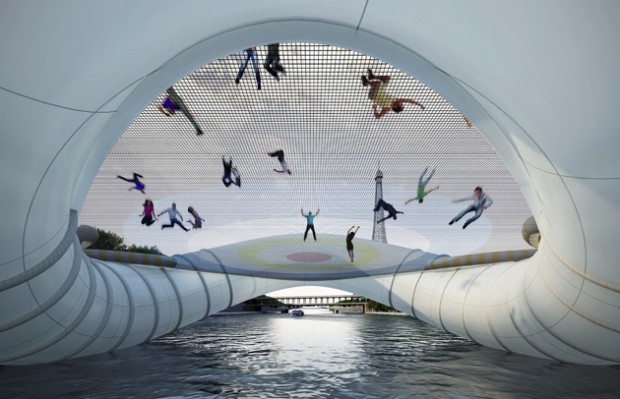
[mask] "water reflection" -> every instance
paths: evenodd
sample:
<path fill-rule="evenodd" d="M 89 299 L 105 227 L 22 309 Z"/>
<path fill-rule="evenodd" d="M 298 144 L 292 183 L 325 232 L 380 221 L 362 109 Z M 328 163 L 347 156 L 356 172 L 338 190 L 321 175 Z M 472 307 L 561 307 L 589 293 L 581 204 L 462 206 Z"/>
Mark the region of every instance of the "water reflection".
<path fill-rule="evenodd" d="M 567 398 L 614 398 L 620 396 L 620 369 L 612 367 L 584 367 L 528 358 L 484 348 L 407 317 L 358 315 L 307 315 L 301 318 L 293 318 L 287 315 L 244 315 L 213 317 L 190 328 L 169 335 L 142 346 L 109 354 L 44 366 L 6 367 L 0 369 L 0 398 L 48 397 L 97 398 L 160 398 L 175 397 L 198 398 L 271 398 L 294 397 L 317 398 Z"/>

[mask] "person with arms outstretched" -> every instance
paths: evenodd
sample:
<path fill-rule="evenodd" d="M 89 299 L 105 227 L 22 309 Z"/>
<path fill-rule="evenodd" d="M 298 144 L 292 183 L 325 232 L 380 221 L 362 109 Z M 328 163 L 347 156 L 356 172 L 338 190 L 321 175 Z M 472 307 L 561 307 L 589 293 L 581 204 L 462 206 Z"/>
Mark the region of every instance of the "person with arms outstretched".
<path fill-rule="evenodd" d="M 374 212 L 380 211 L 378 210 L 382 208 L 388 212 L 388 216 L 384 217 L 384 218 L 377 221 L 377 223 L 381 223 L 387 219 L 392 218 L 395 220 L 397 219 L 397 214 L 404 214 L 404 212 L 398 211 L 390 204 L 386 202 L 382 199 L 381 198 L 378 202 L 376 207 L 374 208 Z"/>
<path fill-rule="evenodd" d="M 177 211 L 176 207 L 176 203 L 172 203 L 171 207 L 161 212 L 156 216 L 160 216 L 164 213 L 168 213 L 169 218 L 171 223 L 162 225 L 161 229 L 174 227 L 175 224 L 181 227 L 184 231 L 190 231 L 177 219 L 177 215 L 183 222 L 183 216 Z"/>
<path fill-rule="evenodd" d="M 406 201 L 405 204 L 407 204 L 412 201 L 416 200 L 420 203 L 422 203 L 425 196 L 439 188 L 439 186 L 426 191 L 426 187 L 433 176 L 436 170 L 433 169 L 427 179 L 423 179 L 425 175 L 428 170 L 428 166 L 420 176 L 417 188 L 417 196 Z"/>
<path fill-rule="evenodd" d="M 346 248 L 350 258 L 352 264 L 354 261 L 354 246 L 352 242 L 353 239 L 360 227 L 355 228 L 355 226 L 353 226 L 348 230 L 346 238 Z"/>
<path fill-rule="evenodd" d="M 404 104 L 409 103 L 417 105 L 423 110 L 425 109 L 424 105 L 415 100 L 406 98 L 396 98 L 387 91 L 387 87 L 391 79 L 391 76 L 375 76 L 369 68 L 366 75 L 362 75 L 362 84 L 364 87 L 369 86 L 368 98 L 373 101 L 373 113 L 376 119 L 379 119 L 386 115 L 391 111 L 398 113 L 402 112 L 404 109 Z M 381 111 L 377 110 L 381 107 Z"/>
<path fill-rule="evenodd" d="M 205 134 L 197 123 L 193 115 L 179 95 L 178 95 L 175 90 L 171 85 L 166 91 L 167 95 L 163 102 L 158 105 L 158 110 L 167 116 L 171 118 L 175 114 L 177 110 L 181 112 L 185 116 L 195 129 L 197 135 Z"/>
<path fill-rule="evenodd" d="M 206 220 L 201 218 L 197 211 L 191 206 L 189 208 L 188 206 L 188 211 L 194 218 L 194 223 L 190 220 L 187 222 L 191 224 L 193 229 L 201 229 L 202 227 L 202 222 Z"/>
<path fill-rule="evenodd" d="M 268 45 L 268 51 L 266 59 L 263 65 L 266 70 L 270 74 L 279 82 L 279 78 L 278 73 L 286 74 L 284 67 L 280 63 L 279 47 L 279 43 L 273 43 Z"/>
<path fill-rule="evenodd" d="M 153 202 L 149 199 L 146 199 L 143 205 L 143 213 L 139 216 L 142 216 L 141 224 L 143 224 L 147 226 L 147 227 L 153 224 L 157 218 L 155 215 L 155 211 Z"/>
<path fill-rule="evenodd" d="M 241 185 L 240 175 L 236 167 L 233 167 L 232 162 L 232 157 L 227 162 L 223 155 L 222 159 L 224 170 L 224 174 L 222 178 L 222 181 L 225 186 L 228 187 L 232 184 L 236 185 L 236 186 L 240 187 Z M 235 181 L 232 180 L 231 174 L 235 176 Z"/>
<path fill-rule="evenodd" d="M 493 204 L 493 200 L 485 193 L 483 192 L 482 188 L 479 186 L 474 189 L 474 194 L 471 196 L 451 201 L 454 203 L 466 201 L 470 200 L 474 202 L 462 211 L 449 222 L 449 226 L 458 221 L 466 214 L 470 212 L 475 212 L 474 216 L 466 221 L 462 228 L 464 229 L 480 217 L 485 209 L 489 208 Z"/>
<path fill-rule="evenodd" d="M 255 47 L 252 47 L 244 50 L 245 57 L 244 62 L 242 62 L 239 68 L 238 73 L 235 79 L 235 83 L 238 84 L 243 76 L 248 63 L 251 59 L 254 71 L 257 84 L 257 89 L 261 91 L 261 78 L 259 66 L 258 56 Z"/>
<path fill-rule="evenodd" d="M 306 240 L 307 236 L 309 230 L 312 230 L 313 236 L 315 241 L 317 241 L 314 225 L 313 221 L 315 217 L 319 215 L 320 209 L 317 210 L 316 214 L 313 215 L 312 212 L 308 212 L 308 214 L 304 214 L 303 209 L 302 207 L 301 211 L 301 215 L 306 218 L 307 222 L 306 231 L 305 229 L 304 237 L 304 241 Z"/>
<path fill-rule="evenodd" d="M 144 183 L 139 179 L 144 177 L 143 176 L 136 173 L 133 173 L 133 178 L 129 179 L 119 175 L 116 177 L 130 183 L 134 183 L 134 187 L 129 188 L 128 191 L 134 190 L 134 189 L 141 192 L 145 195 L 145 190 L 144 192 L 145 187 Z"/>
<path fill-rule="evenodd" d="M 288 167 L 288 165 L 286 161 L 285 162 L 284 154 L 283 150 L 277 150 L 277 151 L 269 153 L 267 154 L 272 157 L 277 157 L 278 160 L 282 168 L 282 170 L 274 169 L 275 172 L 292 174 L 291 170 Z"/>

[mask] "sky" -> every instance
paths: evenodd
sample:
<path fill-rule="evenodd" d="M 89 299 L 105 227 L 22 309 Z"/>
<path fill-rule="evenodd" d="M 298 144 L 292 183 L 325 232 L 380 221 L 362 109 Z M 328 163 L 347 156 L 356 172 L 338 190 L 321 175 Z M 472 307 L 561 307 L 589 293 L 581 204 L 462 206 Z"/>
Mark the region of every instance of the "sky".
<path fill-rule="evenodd" d="M 168 118 L 156 109 L 164 97 L 165 88 L 127 128 L 100 168 L 80 213 L 80 223 L 116 232 L 130 244 L 156 246 L 169 256 L 256 238 L 278 235 L 298 235 L 301 240 L 306 224 L 299 211 L 321 211 L 315 222 L 317 234 L 344 234 L 352 225 L 361 226 L 357 237 L 372 238 L 376 170 L 383 171 L 383 198 L 405 214 L 385 223 L 388 243 L 447 255 L 529 248 L 521 236 L 521 227 L 531 212 L 505 164 L 479 131 L 465 123 L 464 116 L 430 87 L 382 61 L 349 50 L 320 44 L 282 43 L 280 55 L 287 72 L 277 81 L 262 68 L 267 46 L 258 46 L 262 90 L 258 90 L 251 61 L 238 85 L 235 81 L 243 51 L 213 61 L 173 85 L 206 134 L 197 137 L 192 126 L 180 113 Z M 413 98 L 425 105 L 424 110 L 408 105 L 405 111 L 376 120 L 361 77 L 370 67 L 375 74 L 390 75 L 389 91 L 399 97 Z M 175 202 L 186 221 L 189 216 L 187 208 L 192 205 L 205 220 L 203 229 L 185 233 L 179 228 L 160 230 L 160 224 L 168 222 L 165 214 L 150 228 L 140 224 L 142 204 L 146 197 L 154 201 L 157 214 Z M 476 185 L 481 185 L 496 203 L 464 231 L 459 224 L 448 226 L 449 220 L 469 203 L 451 203 L 456 199 L 471 195 Z M 415 195 L 418 178 L 425 168 L 437 169 L 428 187 L 440 186 L 421 203 L 404 203 Z M 222 156 L 231 157 L 241 174 L 241 187 L 222 185 Z M 116 178 L 117 174 L 130 177 L 134 171 L 144 176 L 146 195 L 128 190 L 131 185 Z M 266 153 L 283 148 L 292 175 L 273 172 L 280 164 Z"/>

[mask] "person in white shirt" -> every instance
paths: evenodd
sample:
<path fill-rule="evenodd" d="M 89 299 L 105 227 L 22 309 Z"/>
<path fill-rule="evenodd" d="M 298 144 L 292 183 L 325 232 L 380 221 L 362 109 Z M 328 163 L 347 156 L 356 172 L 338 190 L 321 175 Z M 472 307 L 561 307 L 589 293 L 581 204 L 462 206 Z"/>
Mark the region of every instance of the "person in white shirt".
<path fill-rule="evenodd" d="M 165 224 L 161 226 L 161 229 L 168 228 L 172 228 L 176 224 L 186 231 L 190 231 L 177 219 L 177 215 L 181 220 L 182 222 L 183 218 L 182 215 L 177 211 L 176 207 L 176 203 L 172 203 L 171 208 L 168 208 L 157 215 L 160 216 L 164 213 L 168 213 L 169 218 L 170 220 L 170 224 Z"/>
<path fill-rule="evenodd" d="M 458 221 L 466 214 L 470 212 L 475 212 L 474 216 L 466 221 L 462 228 L 465 229 L 468 225 L 472 223 L 480 217 L 485 209 L 489 208 L 493 204 L 493 200 L 485 193 L 483 192 L 482 188 L 479 186 L 474 189 L 474 195 L 456 200 L 451 201 L 454 203 L 471 200 L 473 203 L 462 211 L 449 222 L 449 226 Z"/>

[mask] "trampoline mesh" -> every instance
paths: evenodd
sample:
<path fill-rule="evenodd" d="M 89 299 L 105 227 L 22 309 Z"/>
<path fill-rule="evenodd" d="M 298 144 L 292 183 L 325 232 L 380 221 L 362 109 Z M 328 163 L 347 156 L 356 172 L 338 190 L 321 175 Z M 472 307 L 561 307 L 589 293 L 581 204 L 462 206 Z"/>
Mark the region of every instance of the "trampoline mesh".
<path fill-rule="evenodd" d="M 521 226 L 531 213 L 516 183 L 493 147 L 463 115 L 431 88 L 380 60 L 349 50 L 328 45 L 304 43 L 281 43 L 280 60 L 286 71 L 278 81 L 263 68 L 268 46 L 256 46 L 262 87 L 259 91 L 251 60 L 238 84 L 234 80 L 245 57 L 244 50 L 214 61 L 173 84 L 205 135 L 197 136 L 189 120 L 179 112 L 168 118 L 156 107 L 165 99 L 165 89 L 131 124 L 108 155 L 92 185 L 80 216 L 80 222 L 118 233 L 129 243 L 158 246 L 165 254 L 179 253 L 272 235 L 288 234 L 295 243 L 300 241 L 306 224 L 299 211 L 321 211 L 315 222 L 318 237 L 326 233 L 344 235 L 351 225 L 361 225 L 358 237 L 371 238 L 375 187 L 374 177 L 379 166 L 383 172 L 384 199 L 406 214 L 385 222 L 389 243 L 454 255 L 472 252 L 528 248 L 521 236 Z M 425 105 L 425 110 L 407 103 L 403 112 L 376 119 L 361 77 L 370 67 L 375 75 L 391 75 L 388 91 L 396 97 L 411 98 Z M 202 230 L 185 233 L 177 227 L 160 231 L 160 223 L 167 223 L 167 215 L 162 215 L 159 222 L 148 228 L 140 224 L 143 199 L 153 199 L 158 214 L 174 201 L 186 221 L 190 218 L 186 208 L 193 206 L 205 220 Z M 464 230 L 460 229 L 467 216 L 453 227 L 447 222 L 469 203 L 451 204 L 451 200 L 471 195 L 476 185 L 481 185 L 495 202 L 476 223 Z M 404 202 L 415 196 L 418 177 L 426 167 L 437 170 L 427 188 L 440 186 L 439 190 L 429 194 L 421 205 L 416 200 L 405 206 Z M 241 187 L 222 185 L 222 156 L 231 157 L 241 176 Z M 134 171 L 144 176 L 146 195 L 128 189 L 131 185 L 116 178 L 117 174 L 130 177 Z M 282 148 L 292 175 L 273 172 L 280 164 L 266 153 Z"/>

